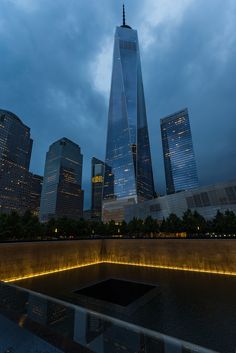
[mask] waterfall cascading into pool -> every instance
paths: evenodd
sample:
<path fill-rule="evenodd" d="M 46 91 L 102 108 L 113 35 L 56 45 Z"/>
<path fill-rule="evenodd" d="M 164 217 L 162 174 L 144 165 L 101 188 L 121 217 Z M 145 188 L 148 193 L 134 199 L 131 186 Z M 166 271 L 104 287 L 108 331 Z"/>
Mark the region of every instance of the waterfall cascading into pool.
<path fill-rule="evenodd" d="M 151 239 L 98 239 L 94 240 L 84 240 L 12 243 L 4 243 L 0 244 L 0 281 L 9 281 L 66 270 L 79 267 L 102 263 L 101 262 L 154 267 L 183 270 L 236 275 L 236 240 L 198 240 L 176 239 L 161 240 Z"/>

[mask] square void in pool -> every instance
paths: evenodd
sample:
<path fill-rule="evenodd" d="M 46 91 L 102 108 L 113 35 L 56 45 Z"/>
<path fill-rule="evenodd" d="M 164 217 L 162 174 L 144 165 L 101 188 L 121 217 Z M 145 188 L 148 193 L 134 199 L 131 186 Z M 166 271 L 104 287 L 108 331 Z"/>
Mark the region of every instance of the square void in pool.
<path fill-rule="evenodd" d="M 147 284 L 117 279 L 107 279 L 107 280 L 97 283 L 88 287 L 83 288 L 75 291 L 76 294 L 92 298 L 97 300 L 101 300 L 125 307 L 131 304 L 144 296 L 149 292 L 150 292 L 156 288 L 155 286 Z"/>

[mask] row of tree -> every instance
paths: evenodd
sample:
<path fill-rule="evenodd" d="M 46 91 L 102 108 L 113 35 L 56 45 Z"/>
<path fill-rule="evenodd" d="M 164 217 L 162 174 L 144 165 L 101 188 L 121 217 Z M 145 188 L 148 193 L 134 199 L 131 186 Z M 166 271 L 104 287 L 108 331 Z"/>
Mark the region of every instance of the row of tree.
<path fill-rule="evenodd" d="M 181 219 L 174 214 L 170 214 L 168 218 L 164 219 L 160 222 L 148 216 L 144 221 L 140 219 L 135 218 L 128 223 L 124 221 L 120 224 L 116 224 L 113 220 L 106 224 L 102 222 L 88 221 L 82 219 L 78 220 L 74 220 L 66 218 L 53 219 L 43 224 L 39 222 L 38 218 L 27 211 L 22 217 L 13 211 L 10 215 L 0 214 L 0 241 L 9 240 L 25 240 L 46 239 L 69 238 L 94 237 L 101 236 L 133 236 L 137 237 L 150 236 L 162 237 L 169 236 L 179 233 L 186 234 L 187 237 L 200 237 L 209 236 L 213 234 L 222 234 L 231 235 L 236 234 L 236 215 L 231 211 L 227 211 L 222 214 L 219 210 L 213 220 L 207 220 L 196 211 L 187 210 Z"/>

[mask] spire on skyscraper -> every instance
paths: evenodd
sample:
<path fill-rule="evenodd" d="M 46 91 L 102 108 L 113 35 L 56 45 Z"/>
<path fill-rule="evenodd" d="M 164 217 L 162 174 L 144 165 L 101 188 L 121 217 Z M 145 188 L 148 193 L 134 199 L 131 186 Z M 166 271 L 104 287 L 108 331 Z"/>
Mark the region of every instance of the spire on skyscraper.
<path fill-rule="evenodd" d="M 125 23 L 125 6 L 123 3 L 123 26 L 127 25 Z"/>
<path fill-rule="evenodd" d="M 123 3 L 123 25 L 122 23 L 121 27 L 130 28 L 131 30 L 131 27 L 126 24 L 125 15 L 125 6 Z"/>

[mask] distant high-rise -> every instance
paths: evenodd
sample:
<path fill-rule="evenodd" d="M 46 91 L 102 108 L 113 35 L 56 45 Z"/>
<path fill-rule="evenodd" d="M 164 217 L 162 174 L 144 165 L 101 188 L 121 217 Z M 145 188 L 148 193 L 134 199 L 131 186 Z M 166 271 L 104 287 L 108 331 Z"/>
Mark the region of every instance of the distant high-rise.
<path fill-rule="evenodd" d="M 32 146 L 33 141 L 30 136 L 30 128 L 25 125 L 15 114 L 5 110 L 0 110 L 0 212 L 5 213 L 9 213 L 14 210 L 21 214 L 30 209 L 29 200 L 29 186 L 28 182 L 29 168 Z"/>
<path fill-rule="evenodd" d="M 83 216 L 83 190 L 81 189 L 82 179 L 82 167 L 83 157 L 81 153 L 79 145 L 66 138 L 62 138 L 52 144 L 47 152 L 45 165 L 43 185 L 42 190 L 40 208 L 40 220 L 44 222 L 53 217 L 65 217 L 77 219 Z"/>
<path fill-rule="evenodd" d="M 29 172 L 28 177 L 29 200 L 29 205 L 28 203 L 29 208 L 34 215 L 39 216 L 40 204 L 41 193 L 42 189 L 43 177 Z"/>
<path fill-rule="evenodd" d="M 193 147 L 192 138 L 189 120 L 188 110 L 185 109 L 161 119 L 161 130 L 163 151 L 167 194 L 169 194 L 198 187 L 198 178 L 195 157 Z"/>
<path fill-rule="evenodd" d="M 104 201 L 103 212 L 109 211 L 110 206 L 106 201 L 117 200 L 120 205 L 122 200 L 129 202 L 137 202 L 154 197 L 154 190 L 153 175 L 148 131 L 142 75 L 137 31 L 132 29 L 125 22 L 125 15 L 123 10 L 123 25 L 116 28 L 114 45 L 112 74 L 108 118 L 108 123 L 106 153 L 104 184 Z"/>
<path fill-rule="evenodd" d="M 103 188 L 104 174 L 104 162 L 101 161 L 94 157 L 93 156 L 91 163 L 91 168 L 92 170 L 91 175 L 92 189 L 91 196 L 92 194 L 91 206 L 91 210 L 92 218 L 98 219 L 99 220 L 101 219 L 102 211 Z"/>

